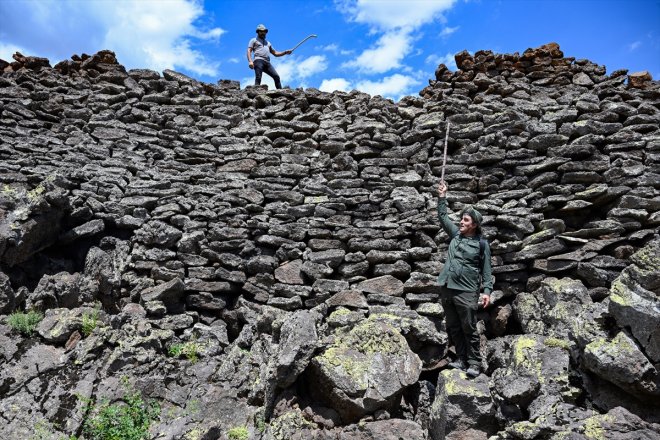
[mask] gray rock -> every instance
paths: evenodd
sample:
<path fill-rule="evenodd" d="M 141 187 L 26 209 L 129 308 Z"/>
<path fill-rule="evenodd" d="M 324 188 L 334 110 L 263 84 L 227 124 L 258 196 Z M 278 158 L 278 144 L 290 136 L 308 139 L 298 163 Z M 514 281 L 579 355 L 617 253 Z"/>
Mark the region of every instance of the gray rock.
<path fill-rule="evenodd" d="M 11 286 L 9 278 L 2 272 L 0 270 L 0 314 L 9 314 L 16 307 L 15 300 L 15 294 L 13 289 Z"/>
<path fill-rule="evenodd" d="M 337 438 L 341 440 L 397 440 L 401 439 L 414 440 L 425 440 L 426 434 L 420 425 L 411 420 L 393 419 L 389 419 L 357 424 L 348 426 L 342 429 Z"/>
<path fill-rule="evenodd" d="M 81 302 L 85 300 L 89 301 L 92 297 L 88 295 L 81 294 L 81 285 L 83 281 L 78 273 L 72 274 L 65 272 L 61 272 L 54 275 L 47 275 L 42 278 L 36 288 L 28 297 L 27 302 L 28 308 L 35 308 L 43 310 L 56 307 L 67 308 L 72 308 L 78 306 Z"/>
<path fill-rule="evenodd" d="M 469 380 L 463 371 L 453 369 L 441 371 L 436 388 L 436 396 L 431 408 L 431 414 L 429 430 L 429 437 L 434 440 L 441 440 L 447 438 L 458 438 L 462 435 L 469 435 L 473 438 L 486 437 L 495 433 L 498 427 L 495 417 L 495 406 L 488 385 L 488 378 L 482 375 L 473 380 Z"/>
<path fill-rule="evenodd" d="M 636 345 L 634 341 L 623 332 L 619 332 L 616 336 L 609 341 L 603 338 L 598 339 L 586 345 L 584 352 L 584 364 L 587 369 L 627 391 L 635 395 L 644 395 L 660 404 L 660 376 L 657 371 Z"/>
<path fill-rule="evenodd" d="M 523 249 L 515 253 L 508 258 L 508 260 L 514 262 L 543 258 L 564 252 L 566 249 L 566 245 L 560 240 L 556 239 L 553 239 L 536 244 L 531 244 L 523 247 Z"/>
<path fill-rule="evenodd" d="M 282 283 L 296 285 L 302 285 L 305 283 L 301 273 L 301 269 L 303 262 L 300 260 L 295 260 L 293 261 L 287 262 L 275 269 L 274 276 L 276 280 Z"/>
<path fill-rule="evenodd" d="M 366 299 L 363 293 L 359 291 L 355 290 L 344 290 L 337 293 L 324 302 L 330 307 L 343 306 L 357 308 L 367 308 L 368 304 Z"/>
<path fill-rule="evenodd" d="M 278 350 L 274 359 L 274 383 L 281 388 L 285 388 L 293 384 L 298 377 L 307 367 L 318 345 L 318 334 L 316 328 L 321 319 L 321 314 L 311 311 L 300 310 L 295 312 L 285 319 L 280 331 Z"/>
<path fill-rule="evenodd" d="M 81 331 L 83 323 L 83 314 L 79 309 L 71 310 L 60 308 L 47 310 L 43 319 L 37 327 L 38 334 L 48 343 L 62 343 L 66 342 L 74 331 Z"/>
<path fill-rule="evenodd" d="M 346 252 L 340 249 L 330 249 L 325 251 L 311 252 L 308 256 L 310 261 L 316 264 L 326 265 L 332 268 L 337 268 L 344 259 Z"/>
<path fill-rule="evenodd" d="M 344 422 L 354 421 L 377 410 L 390 408 L 406 387 L 416 382 L 421 372 L 421 361 L 410 349 L 405 339 L 395 328 L 383 321 L 366 320 L 351 329 L 347 333 L 337 336 L 334 342 L 321 354 L 312 359 L 311 372 L 318 382 L 317 391 L 320 397 L 340 414 Z"/>
<path fill-rule="evenodd" d="M 184 293 L 185 285 L 181 279 L 175 277 L 175 279 L 159 285 L 143 290 L 140 294 L 140 299 L 142 304 L 148 303 L 154 301 L 161 301 L 168 309 L 177 309 L 180 304 L 182 297 Z"/>
<path fill-rule="evenodd" d="M 402 296 L 404 284 L 396 278 L 390 275 L 385 275 L 383 276 L 363 281 L 356 286 L 356 290 L 360 291 L 367 294 L 382 294 L 394 296 Z"/>

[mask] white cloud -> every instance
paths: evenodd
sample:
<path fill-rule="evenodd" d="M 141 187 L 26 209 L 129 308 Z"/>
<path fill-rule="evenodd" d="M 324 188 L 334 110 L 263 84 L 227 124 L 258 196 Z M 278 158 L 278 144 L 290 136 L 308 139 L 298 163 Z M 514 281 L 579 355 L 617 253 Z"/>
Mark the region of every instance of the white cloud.
<path fill-rule="evenodd" d="M 13 53 L 19 52 L 25 55 L 32 55 L 23 48 L 19 46 L 11 44 L 5 44 L 0 42 L 0 59 L 10 62 L 14 61 L 12 57 Z"/>
<path fill-rule="evenodd" d="M 121 2 L 95 2 L 93 10 L 102 13 L 107 28 L 104 38 L 104 44 L 115 49 L 120 59 L 124 56 L 127 64 L 141 65 L 156 69 L 173 68 L 180 66 L 200 75 L 217 75 L 219 64 L 206 59 L 201 52 L 192 48 L 192 41 L 190 37 L 203 40 L 217 39 L 225 32 L 219 27 L 204 31 L 195 26 L 194 22 L 204 14 L 202 3 L 188 0 L 174 0 L 159 3 L 157 8 L 152 2 L 132 0 Z"/>
<path fill-rule="evenodd" d="M 415 31 L 423 25 L 436 22 L 444 23 L 446 21 L 442 14 L 452 8 L 456 0 L 344 0 L 339 0 L 337 4 L 340 11 L 346 15 L 350 21 L 369 25 L 372 33 L 381 34 L 373 48 L 367 49 L 351 61 L 344 63 L 342 67 L 354 68 L 363 73 L 371 74 L 384 73 L 402 66 L 403 59 L 412 52 Z M 445 37 L 456 31 L 458 27 L 444 27 L 440 34 Z"/>
<path fill-rule="evenodd" d="M 364 80 L 357 83 L 355 87 L 358 90 L 374 95 L 379 95 L 396 99 L 400 99 L 403 95 L 408 94 L 414 86 L 418 86 L 421 82 L 411 76 L 403 75 L 398 73 L 391 76 L 386 77 L 379 81 Z"/>
<path fill-rule="evenodd" d="M 636 41 L 628 45 L 628 49 L 630 52 L 634 51 L 640 47 L 642 43 L 641 41 Z"/>
<path fill-rule="evenodd" d="M 317 73 L 319 73 L 327 69 L 327 64 L 326 57 L 321 55 L 314 55 L 299 63 L 295 66 L 296 72 L 296 77 L 303 79 L 307 78 Z"/>
<path fill-rule="evenodd" d="M 149 1 L 135 0 L 114 1 L 90 0 L 83 2 L 72 0 L 43 0 L 27 2 L 0 2 L 0 12 L 6 17 L 5 38 L 3 43 L 23 46 L 34 54 L 50 57 L 52 64 L 73 54 L 82 52 L 93 53 L 102 49 L 115 50 L 118 60 L 128 68 L 145 67 L 157 70 L 182 68 L 195 74 L 213 76 L 218 75 L 219 63 L 208 58 L 194 47 L 197 41 L 216 41 L 226 32 L 219 27 L 205 28 L 196 23 L 204 14 L 203 2 L 195 0 L 171 0 L 157 3 Z"/>
<path fill-rule="evenodd" d="M 456 32 L 459 28 L 459 26 L 455 26 L 457 27 L 444 27 L 440 33 L 441 36 L 443 37 L 447 37 L 452 34 Z"/>
<path fill-rule="evenodd" d="M 443 56 L 435 55 L 429 55 L 425 60 L 426 63 L 437 67 L 440 64 L 445 64 L 450 70 L 454 71 L 458 70 L 455 60 L 455 56 L 451 53 L 447 53 L 447 54 Z"/>
<path fill-rule="evenodd" d="M 320 46 L 319 49 L 324 51 L 331 52 L 336 54 L 339 50 L 339 46 L 336 44 L 334 43 L 323 46 Z"/>
<path fill-rule="evenodd" d="M 339 54 L 344 56 L 353 54 L 355 50 L 349 50 L 340 48 L 340 46 L 335 43 L 333 43 L 323 46 L 317 46 L 316 49 L 323 51 L 332 53 L 336 55 Z"/>
<path fill-rule="evenodd" d="M 365 50 L 356 58 L 343 64 L 342 67 L 354 68 L 361 72 L 371 74 L 383 73 L 395 68 L 400 68 L 402 59 L 412 50 L 412 38 L 407 32 L 397 31 L 393 31 L 385 34 L 378 39 L 374 48 Z"/>
<path fill-rule="evenodd" d="M 240 61 L 240 59 L 236 57 L 232 57 L 227 60 L 228 62 L 234 64 L 238 64 Z"/>
<path fill-rule="evenodd" d="M 353 21 L 366 24 L 384 31 L 402 28 L 416 28 L 439 19 L 443 20 L 442 13 L 450 9 L 454 4 L 456 0 L 390 0 L 386 1 L 380 0 L 345 0 L 338 3 L 339 10 L 346 14 Z"/>
<path fill-rule="evenodd" d="M 398 100 L 411 92 L 413 87 L 417 86 L 422 83 L 412 76 L 397 73 L 377 81 L 365 80 L 359 81 L 354 84 L 349 80 L 345 78 L 324 79 L 318 89 L 325 92 L 342 91 L 349 91 L 355 89 L 373 95 L 380 95 L 387 98 Z"/>
<path fill-rule="evenodd" d="M 342 91 L 350 91 L 352 88 L 350 82 L 344 78 L 334 78 L 330 79 L 324 79 L 318 89 L 325 92 Z"/>

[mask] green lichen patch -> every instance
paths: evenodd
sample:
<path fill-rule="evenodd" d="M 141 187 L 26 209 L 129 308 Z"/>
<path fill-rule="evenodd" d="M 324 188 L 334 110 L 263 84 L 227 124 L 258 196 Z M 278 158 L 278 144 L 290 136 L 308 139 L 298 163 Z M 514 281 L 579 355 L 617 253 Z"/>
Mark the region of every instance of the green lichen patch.
<path fill-rule="evenodd" d="M 569 350 L 571 346 L 571 342 L 567 340 L 550 337 L 549 337 L 544 340 L 544 344 L 549 347 L 554 347 L 561 348 L 568 351 Z"/>
<path fill-rule="evenodd" d="M 295 434 L 304 429 L 314 429 L 318 427 L 313 423 L 307 420 L 299 409 L 294 409 L 272 420 L 269 426 L 271 437 L 275 440 L 288 440 Z"/>
<path fill-rule="evenodd" d="M 646 271 L 660 271 L 660 256 L 658 253 L 658 245 L 656 241 L 655 246 L 651 245 L 646 246 L 639 250 L 631 256 L 631 260 L 638 266 Z"/>
<path fill-rule="evenodd" d="M 350 310 L 344 307 L 340 307 L 333 311 L 328 318 L 330 320 L 336 319 L 337 318 L 343 316 L 349 315 L 351 312 Z"/>
<path fill-rule="evenodd" d="M 515 367 L 523 368 L 536 376 L 541 384 L 545 384 L 545 378 L 541 373 L 542 362 L 539 358 L 539 352 L 542 348 L 536 339 L 525 336 L 519 336 L 512 345 L 513 359 L 513 363 Z"/>
<path fill-rule="evenodd" d="M 631 293 L 628 287 L 624 283 L 623 279 L 620 275 L 612 284 L 610 290 L 610 297 L 609 297 L 611 301 L 622 306 L 627 307 L 631 305 L 632 301 Z"/>
<path fill-rule="evenodd" d="M 541 431 L 540 426 L 536 423 L 528 421 L 520 421 L 522 422 L 515 423 L 507 428 L 506 431 L 518 439 L 529 440 L 535 439 Z"/>
<path fill-rule="evenodd" d="M 382 320 L 370 317 L 347 332 L 339 335 L 335 340 L 317 360 L 327 368 L 339 369 L 348 376 L 363 390 L 367 387 L 367 374 L 375 356 L 390 355 L 400 353 L 408 347 L 405 339 L 396 328 Z"/>
<path fill-rule="evenodd" d="M 591 440 L 607 440 L 607 431 L 604 425 L 613 422 L 614 418 L 609 415 L 595 415 L 586 419 L 583 428 L 583 432 L 586 437 Z"/>
<path fill-rule="evenodd" d="M 489 397 L 486 393 L 474 386 L 472 382 L 468 380 L 467 376 L 463 371 L 449 370 L 443 370 L 441 373 L 444 379 L 444 390 L 448 396 L 455 395 L 468 395 L 478 397 Z"/>
<path fill-rule="evenodd" d="M 585 353 L 588 353 L 598 357 L 598 353 L 609 357 L 613 359 L 619 359 L 624 360 L 629 356 L 637 352 L 637 350 L 623 332 L 620 332 L 610 341 L 604 338 L 599 338 L 585 346 Z"/>

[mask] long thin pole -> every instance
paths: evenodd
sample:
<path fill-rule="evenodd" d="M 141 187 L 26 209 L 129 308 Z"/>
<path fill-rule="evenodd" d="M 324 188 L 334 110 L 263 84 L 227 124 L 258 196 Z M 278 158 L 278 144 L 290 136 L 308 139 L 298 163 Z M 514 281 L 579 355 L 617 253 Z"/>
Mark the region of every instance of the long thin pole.
<path fill-rule="evenodd" d="M 315 38 L 318 36 L 314 34 L 312 34 L 308 36 L 299 43 L 292 49 L 291 48 L 291 52 L 295 51 L 297 48 L 309 39 L 311 38 Z"/>
<path fill-rule="evenodd" d="M 448 120 L 447 122 L 445 140 L 444 147 L 443 162 L 441 174 L 441 182 L 444 182 L 445 169 L 447 156 L 447 151 L 448 137 L 450 126 L 450 121 Z"/>

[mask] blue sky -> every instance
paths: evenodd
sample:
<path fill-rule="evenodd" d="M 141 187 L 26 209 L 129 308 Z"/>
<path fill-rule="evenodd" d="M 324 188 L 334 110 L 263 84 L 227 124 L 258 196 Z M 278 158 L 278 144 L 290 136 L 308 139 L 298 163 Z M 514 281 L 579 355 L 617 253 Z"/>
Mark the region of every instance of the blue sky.
<path fill-rule="evenodd" d="M 0 58 L 11 61 L 11 54 L 17 50 L 24 54 L 48 57 L 53 64 L 74 54 L 93 53 L 102 49 L 114 49 L 120 62 L 128 68 L 174 69 L 206 82 L 228 79 L 239 80 L 244 86 L 253 82 L 253 72 L 248 68 L 245 52 L 257 24 L 264 23 L 269 29 L 268 38 L 278 52 L 290 48 L 307 35 L 317 34 L 318 38 L 308 41 L 291 55 L 272 59 L 284 83 L 292 87 L 313 87 L 328 91 L 356 89 L 397 99 L 406 94 L 414 95 L 427 84 L 438 64 L 442 62 L 455 70 L 453 55 L 465 49 L 471 52 L 487 49 L 502 53 L 520 52 L 550 42 L 558 42 L 566 57 L 585 58 L 607 67 L 608 73 L 621 68 L 637 71 L 648 70 L 655 79 L 660 79 L 660 0 L 501 0 L 338 0 L 334 1 L 182 0 L 0 0 Z"/>

